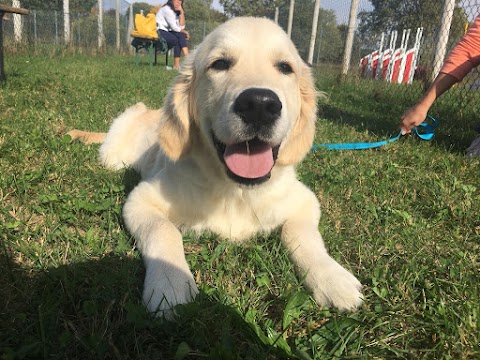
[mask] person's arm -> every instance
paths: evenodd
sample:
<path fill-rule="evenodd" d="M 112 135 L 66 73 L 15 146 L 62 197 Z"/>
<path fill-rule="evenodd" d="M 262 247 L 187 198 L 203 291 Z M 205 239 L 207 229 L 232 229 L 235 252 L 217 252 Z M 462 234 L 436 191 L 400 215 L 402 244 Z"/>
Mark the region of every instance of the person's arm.
<path fill-rule="evenodd" d="M 187 41 L 190 39 L 190 36 L 188 31 L 184 29 L 182 29 L 181 32 L 184 33 Z"/>
<path fill-rule="evenodd" d="M 175 10 L 179 11 L 179 25 L 184 29 L 186 23 L 185 22 L 185 16 L 184 11 L 182 6 L 180 6 Z"/>
<path fill-rule="evenodd" d="M 425 93 L 414 106 L 408 109 L 401 117 L 401 126 L 402 134 L 410 133 L 412 129 L 422 123 L 426 117 L 429 110 L 437 98 L 450 88 L 456 83 L 462 80 L 472 69 L 480 64 L 480 16 L 477 16 L 473 24 L 467 33 L 453 49 L 445 61 L 437 77 Z"/>
<path fill-rule="evenodd" d="M 402 121 L 400 127 L 402 131 L 402 134 L 410 133 L 412 129 L 422 123 L 425 119 L 430 108 L 438 97 L 442 95 L 446 91 L 451 88 L 454 84 L 458 82 L 457 78 L 449 74 L 444 73 L 440 73 L 425 93 L 414 106 L 408 109 L 401 117 Z"/>
<path fill-rule="evenodd" d="M 163 14 L 169 28 L 173 31 L 177 32 L 181 32 L 182 28 L 177 22 L 177 18 L 175 13 L 170 7 L 166 6 L 164 6 L 165 10 Z"/>
<path fill-rule="evenodd" d="M 474 22 L 460 41 L 452 50 L 445 61 L 440 71 L 446 73 L 450 74 L 455 77 L 460 81 L 474 68 L 480 64 L 480 16 L 477 16 Z"/>
<path fill-rule="evenodd" d="M 189 37 L 189 32 L 186 30 L 185 29 L 186 22 L 185 21 L 185 15 L 183 7 L 181 5 L 175 8 L 179 13 L 179 23 L 181 30 L 181 32 L 185 34 L 187 42 L 189 40 L 190 36 Z"/>

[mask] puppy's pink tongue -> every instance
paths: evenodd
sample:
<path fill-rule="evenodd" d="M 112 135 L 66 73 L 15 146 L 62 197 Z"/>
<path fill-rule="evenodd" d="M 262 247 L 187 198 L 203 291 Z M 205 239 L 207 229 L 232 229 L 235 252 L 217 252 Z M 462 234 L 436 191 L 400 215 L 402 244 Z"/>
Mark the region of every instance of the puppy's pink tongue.
<path fill-rule="evenodd" d="M 268 144 L 254 140 L 252 141 L 227 146 L 224 153 L 224 159 L 228 169 L 238 176 L 245 178 L 259 178 L 268 175 L 274 164 L 272 148 Z"/>

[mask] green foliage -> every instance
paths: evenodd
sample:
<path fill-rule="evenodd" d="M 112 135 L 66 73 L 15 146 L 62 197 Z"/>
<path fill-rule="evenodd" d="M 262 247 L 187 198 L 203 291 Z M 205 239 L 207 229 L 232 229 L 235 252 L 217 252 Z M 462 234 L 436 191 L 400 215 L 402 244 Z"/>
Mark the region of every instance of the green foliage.
<path fill-rule="evenodd" d="M 373 10 L 368 12 L 361 12 L 359 15 L 359 32 L 364 39 L 375 37 L 382 32 L 388 33 L 392 30 L 400 31 L 407 28 L 414 29 L 420 27 L 424 27 L 424 37 L 429 38 L 434 42 L 435 36 L 438 31 L 438 27 L 441 22 L 443 3 L 435 0 L 405 0 L 401 1 L 393 0 L 372 0 Z M 456 41 L 463 33 L 467 17 L 463 8 L 457 6 L 461 0 L 456 0 L 457 7 L 455 8 L 450 33 L 450 37 L 451 41 Z"/>
<path fill-rule="evenodd" d="M 153 7 L 152 4 L 151 4 L 144 2 L 134 2 L 132 5 L 133 14 L 137 14 L 141 13 L 142 10 L 144 14 L 144 15 L 148 14 L 152 8 Z"/>
<path fill-rule="evenodd" d="M 71 23 L 74 30 L 73 33 L 73 40 L 77 46 L 84 47 L 88 49 L 91 44 L 96 44 L 98 40 L 98 22 L 96 14 L 89 14 L 85 16 L 74 18 Z M 114 12 L 109 11 L 105 13 L 103 20 L 105 43 L 108 44 L 116 44 L 116 20 Z M 127 33 L 127 16 L 123 15 L 120 15 L 119 29 L 122 39 Z"/>
<path fill-rule="evenodd" d="M 21 0 L 22 7 L 32 10 L 47 10 L 51 11 L 55 10 L 59 11 L 63 11 L 63 0 Z M 88 12 L 97 4 L 97 0 L 70 0 L 69 5 L 70 11 L 84 12 Z"/>
<path fill-rule="evenodd" d="M 284 6 L 288 2 L 284 0 L 264 0 L 260 1 L 240 0 L 219 0 L 220 4 L 223 6 L 225 14 L 230 17 L 239 16 L 252 16 L 273 18 L 275 11 L 275 7 L 280 6 Z"/>
<path fill-rule="evenodd" d="M 186 28 L 189 32 L 191 37 L 189 43 L 191 47 L 193 47 L 201 42 L 206 34 L 207 34 L 220 24 L 226 20 L 225 14 L 219 12 L 211 7 L 211 0 L 189 0 L 184 3 L 184 5 L 186 20 Z"/>
<path fill-rule="evenodd" d="M 342 58 L 344 45 L 344 41 L 342 38 L 340 29 L 337 25 L 336 13 L 332 10 L 328 10 L 320 9 L 315 48 L 317 51 L 315 59 L 325 63 L 340 63 Z M 305 59 L 307 58 L 312 28 L 314 5 L 313 1 L 296 4 L 293 21 L 292 34 L 292 40 L 299 50 L 301 56 Z M 279 16 L 279 24 L 286 30 L 288 21 L 288 12 L 281 12 Z"/>
<path fill-rule="evenodd" d="M 214 9 L 211 6 L 212 0 L 189 0 L 184 3 L 184 8 L 186 16 L 187 25 L 188 27 L 188 22 L 194 21 L 197 22 L 204 22 L 202 21 L 220 23 L 225 21 L 226 19 L 225 15 Z"/>
<path fill-rule="evenodd" d="M 121 219 L 122 203 L 139 179 L 133 171 L 110 172 L 98 165 L 98 146 L 73 143 L 64 134 L 72 128 L 105 131 L 113 118 L 138 100 L 158 109 L 175 74 L 164 70 L 164 66 L 150 67 L 144 57 L 136 67 L 133 56 L 75 57 L 48 57 L 8 55 L 6 64 L 7 82 L 0 90 L 0 358 L 5 359 L 89 359 L 93 358 L 162 359 L 208 358 L 213 359 L 412 359 L 479 359 L 480 295 L 478 266 L 480 259 L 480 204 L 479 159 L 464 159 L 463 152 L 476 133 L 472 129 L 479 117 L 474 94 L 464 95 L 462 104 L 443 96 L 431 111 L 442 122 L 432 143 L 408 137 L 376 150 L 338 152 L 321 150 L 310 153 L 298 169 L 300 178 L 320 199 L 323 214 L 319 226 L 331 255 L 357 275 L 364 285 L 365 304 L 353 314 L 317 307 L 297 276 L 277 234 L 257 238 L 241 247 L 209 235 L 185 234 L 186 259 L 201 290 L 195 302 L 177 308 L 177 322 L 171 323 L 150 317 L 141 302 L 143 263 Z M 351 79 L 339 84 L 333 68 L 315 68 L 318 88 L 330 96 L 320 102 L 316 142 L 376 141 L 395 133 L 400 113 L 418 97 L 422 88 Z M 452 88 L 452 96 L 461 96 Z"/>

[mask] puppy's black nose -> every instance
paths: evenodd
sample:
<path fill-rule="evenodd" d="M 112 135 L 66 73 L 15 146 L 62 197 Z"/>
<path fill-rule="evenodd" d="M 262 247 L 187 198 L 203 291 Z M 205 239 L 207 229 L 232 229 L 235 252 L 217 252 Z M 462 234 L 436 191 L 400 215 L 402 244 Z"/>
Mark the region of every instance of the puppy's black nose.
<path fill-rule="evenodd" d="M 251 88 L 242 92 L 236 99 L 233 110 L 246 124 L 251 124 L 257 129 L 267 126 L 271 126 L 281 115 L 282 103 L 276 94 L 272 91 L 268 89 L 256 88 Z"/>

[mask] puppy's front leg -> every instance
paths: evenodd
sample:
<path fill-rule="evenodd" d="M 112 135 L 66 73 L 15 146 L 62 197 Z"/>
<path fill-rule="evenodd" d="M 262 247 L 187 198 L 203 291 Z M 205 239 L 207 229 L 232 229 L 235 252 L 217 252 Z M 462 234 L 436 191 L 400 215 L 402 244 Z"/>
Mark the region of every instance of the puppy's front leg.
<path fill-rule="evenodd" d="M 354 276 L 328 255 L 321 236 L 318 230 L 318 224 L 320 213 L 318 202 L 313 193 L 309 192 L 300 205 L 299 211 L 286 221 L 282 229 L 282 240 L 289 251 L 292 260 L 300 270 L 300 276 L 304 276 L 306 285 L 312 291 L 317 304 L 324 306 L 334 306 L 341 310 L 352 310 L 356 308 L 362 303 L 361 284 Z"/>
<path fill-rule="evenodd" d="M 130 194 L 124 207 L 123 213 L 126 224 L 129 230 L 136 239 L 136 245 L 143 257 L 146 269 L 143 296 L 143 300 L 149 311 L 154 312 L 169 319 L 173 318 L 173 307 L 178 304 L 188 303 L 194 299 L 198 290 L 185 258 L 182 235 L 179 231 L 167 218 L 166 214 L 168 206 L 154 186 L 146 182 L 141 182 Z"/>

